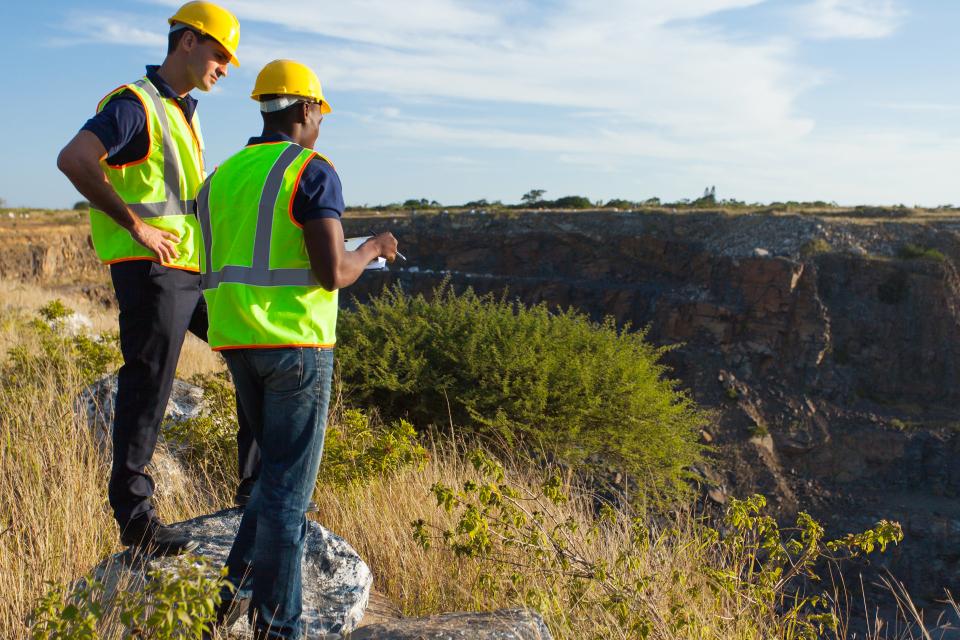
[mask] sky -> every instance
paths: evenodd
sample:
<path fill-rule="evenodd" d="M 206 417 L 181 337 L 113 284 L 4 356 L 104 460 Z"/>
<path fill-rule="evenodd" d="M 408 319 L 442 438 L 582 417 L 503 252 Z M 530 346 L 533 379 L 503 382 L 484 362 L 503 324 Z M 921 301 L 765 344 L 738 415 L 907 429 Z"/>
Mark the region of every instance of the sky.
<path fill-rule="evenodd" d="M 696 198 L 712 185 L 719 197 L 758 202 L 820 199 L 845 204 L 960 205 L 960 48 L 955 35 L 960 18 L 957 0 L 504 0 L 344 0 L 328 3 L 303 0 L 223 0 L 241 21 L 240 68 L 232 68 L 210 93 L 198 92 L 209 168 L 229 157 L 262 129 L 259 111 L 249 95 L 258 70 L 273 58 L 294 58 L 314 68 L 334 111 L 324 119 L 317 148 L 336 164 L 348 205 L 372 205 L 425 197 L 451 206 L 482 198 L 515 204 L 530 189 L 544 189 L 546 199 L 578 194 L 594 199 Z M 4 149 L 0 157 L 0 196 L 8 206 L 68 207 L 81 198 L 54 166 L 57 153 L 92 114 L 100 98 L 118 85 L 140 78 L 146 64 L 160 64 L 165 53 L 167 22 L 180 0 L 84 1 L 42 0 L 0 6 L 0 55 L 5 99 L 0 101 Z"/>

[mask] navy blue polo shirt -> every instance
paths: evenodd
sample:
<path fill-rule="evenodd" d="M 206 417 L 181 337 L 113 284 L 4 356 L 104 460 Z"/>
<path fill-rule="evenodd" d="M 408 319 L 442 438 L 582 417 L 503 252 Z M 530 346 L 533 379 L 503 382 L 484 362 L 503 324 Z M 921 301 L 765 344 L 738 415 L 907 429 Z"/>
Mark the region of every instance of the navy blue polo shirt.
<path fill-rule="evenodd" d="M 138 97 L 129 90 L 125 90 L 110 100 L 103 110 L 87 121 L 81 129 L 95 134 L 107 151 L 107 164 L 117 166 L 140 160 L 146 156 L 150 148 L 145 110 Z M 181 98 L 157 73 L 159 66 L 150 64 L 146 68 L 147 78 L 153 83 L 162 97 L 175 99 L 183 112 L 187 122 L 191 122 L 197 106 L 197 100 L 188 94 Z"/>
<path fill-rule="evenodd" d="M 306 221 L 326 218 L 339 219 L 345 208 L 340 180 L 335 168 L 323 159 L 317 156 L 308 163 L 301 176 L 300 182 L 292 204 L 292 216 L 302 226 Z M 248 146 L 258 144 L 286 141 L 293 142 L 287 135 L 279 134 L 249 138 Z"/>

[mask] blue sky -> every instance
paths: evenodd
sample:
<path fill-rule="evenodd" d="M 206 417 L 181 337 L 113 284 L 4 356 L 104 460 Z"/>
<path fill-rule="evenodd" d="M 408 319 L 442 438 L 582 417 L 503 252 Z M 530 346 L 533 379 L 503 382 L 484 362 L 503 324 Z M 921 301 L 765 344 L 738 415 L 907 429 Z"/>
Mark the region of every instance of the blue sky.
<path fill-rule="evenodd" d="M 718 195 L 751 201 L 832 200 L 845 204 L 960 204 L 960 48 L 954 35 L 960 20 L 960 2 L 933 0 L 533 0 L 367 0 L 324 3 L 295 0 L 223 0 L 241 18 L 240 66 L 208 94 L 197 93 L 210 167 L 225 159 L 261 128 L 256 105 L 248 96 L 258 69 L 271 58 L 292 57 L 315 68 L 335 111 L 325 119 L 317 148 L 336 162 L 348 204 L 376 204 L 424 197 L 452 205 L 481 198 L 516 203 L 529 188 L 545 188 L 548 197 L 582 194 L 594 200 L 695 197 L 714 184 Z M 165 49 L 167 22 L 180 0 L 44 1 L 6 4 L 0 10 L 0 43 L 6 99 L 0 102 L 5 150 L 0 158 L 0 197 L 13 206 L 67 207 L 80 198 L 55 168 L 56 153 L 92 113 L 99 98 L 114 87 L 142 76 L 144 64 L 161 62 Z"/>

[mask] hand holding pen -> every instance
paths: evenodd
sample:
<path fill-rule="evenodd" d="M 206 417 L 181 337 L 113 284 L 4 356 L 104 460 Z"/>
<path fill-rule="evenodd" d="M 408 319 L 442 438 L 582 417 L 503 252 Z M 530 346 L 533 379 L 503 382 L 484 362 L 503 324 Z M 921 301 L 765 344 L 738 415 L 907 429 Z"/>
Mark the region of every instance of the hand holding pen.
<path fill-rule="evenodd" d="M 400 258 L 402 261 L 406 262 L 407 260 L 406 258 L 402 253 L 397 250 L 395 253 L 396 253 L 396 257 Z M 368 232 L 371 237 L 375 237 L 379 234 L 376 233 L 371 230 Z"/>

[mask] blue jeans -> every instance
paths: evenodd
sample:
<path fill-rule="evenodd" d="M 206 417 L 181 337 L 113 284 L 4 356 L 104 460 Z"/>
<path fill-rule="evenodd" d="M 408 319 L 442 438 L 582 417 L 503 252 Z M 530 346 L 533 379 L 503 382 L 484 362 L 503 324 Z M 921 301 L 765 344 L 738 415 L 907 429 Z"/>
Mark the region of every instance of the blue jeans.
<path fill-rule="evenodd" d="M 297 639 L 302 636 L 302 589 L 301 566 L 307 527 L 305 513 L 314 489 L 322 452 L 334 362 L 333 349 L 301 348 L 223 350 L 237 390 L 237 395 L 261 451 L 260 475 L 244 513 L 227 562 L 229 580 L 237 587 L 253 586 L 249 612 L 255 616 L 258 632 L 270 638 Z"/>

